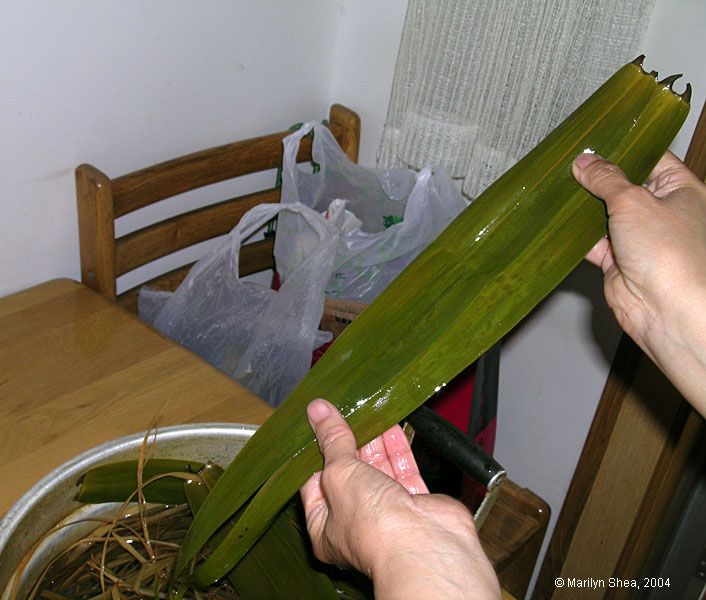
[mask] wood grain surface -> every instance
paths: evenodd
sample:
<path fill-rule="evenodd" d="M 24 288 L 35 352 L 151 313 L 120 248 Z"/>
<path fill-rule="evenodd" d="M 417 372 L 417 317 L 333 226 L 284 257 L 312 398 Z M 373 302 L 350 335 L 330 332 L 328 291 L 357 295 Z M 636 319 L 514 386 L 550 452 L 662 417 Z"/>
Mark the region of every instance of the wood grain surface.
<path fill-rule="evenodd" d="M 261 424 L 273 410 L 266 403 L 211 366 L 142 323 L 134 316 L 83 285 L 70 280 L 54 280 L 0 300 L 0 456 L 0 480 L 14 483 L 0 488 L 0 516 L 27 489 L 53 468 L 81 452 L 113 438 L 145 430 L 156 419 L 158 426 L 197 422 L 229 422 Z"/>

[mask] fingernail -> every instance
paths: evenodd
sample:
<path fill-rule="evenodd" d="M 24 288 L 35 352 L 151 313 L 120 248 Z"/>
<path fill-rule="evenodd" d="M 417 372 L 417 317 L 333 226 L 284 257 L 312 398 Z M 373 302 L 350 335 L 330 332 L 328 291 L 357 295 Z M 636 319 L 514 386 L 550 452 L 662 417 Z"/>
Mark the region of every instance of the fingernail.
<path fill-rule="evenodd" d="M 574 159 L 574 163 L 578 168 L 582 169 L 587 167 L 601 157 L 591 152 L 585 152 L 580 154 Z"/>
<path fill-rule="evenodd" d="M 331 414 L 331 408 L 329 404 L 322 400 L 314 400 L 307 406 L 307 414 L 309 419 L 312 424 L 318 424 Z"/>

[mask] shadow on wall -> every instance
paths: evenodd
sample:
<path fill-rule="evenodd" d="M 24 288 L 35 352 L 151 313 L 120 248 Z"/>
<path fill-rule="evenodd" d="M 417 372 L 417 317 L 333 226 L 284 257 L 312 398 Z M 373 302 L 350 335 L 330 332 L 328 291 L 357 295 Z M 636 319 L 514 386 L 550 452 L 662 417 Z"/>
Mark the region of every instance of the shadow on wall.
<path fill-rule="evenodd" d="M 586 320 L 584 330 L 586 337 L 593 340 L 608 366 L 612 363 L 619 337 L 620 328 L 614 316 L 605 299 L 603 288 L 603 272 L 597 267 L 584 261 L 571 273 L 559 287 L 556 291 L 577 294 L 589 300 L 592 308 L 590 318 Z"/>
<path fill-rule="evenodd" d="M 566 278 L 563 282 L 504 338 L 507 343 L 524 329 L 528 321 L 548 319 L 557 327 L 567 327 L 566 317 L 562 323 L 561 318 L 567 315 L 557 313 L 558 306 L 565 304 L 563 297 L 577 296 L 581 299 L 585 300 L 590 309 L 582 323 L 571 325 L 571 329 L 566 329 L 565 336 L 574 336 L 578 333 L 583 338 L 596 347 L 597 355 L 607 368 L 612 362 L 620 335 L 620 328 L 605 300 L 603 289 L 603 275 L 601 269 L 583 260 Z M 572 312 L 570 318 L 574 318 L 576 313 Z"/>

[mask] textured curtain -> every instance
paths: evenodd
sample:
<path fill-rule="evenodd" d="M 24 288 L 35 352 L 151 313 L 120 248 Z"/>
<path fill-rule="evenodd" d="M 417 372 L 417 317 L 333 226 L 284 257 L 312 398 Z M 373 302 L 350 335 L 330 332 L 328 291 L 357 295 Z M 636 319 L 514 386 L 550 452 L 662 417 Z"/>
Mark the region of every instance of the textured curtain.
<path fill-rule="evenodd" d="M 474 198 L 525 154 L 620 66 L 638 56 L 655 0 L 410 0 L 403 32 L 386 123 L 378 153 L 379 167 L 441 167 L 454 177 L 463 179 L 464 194 Z"/>

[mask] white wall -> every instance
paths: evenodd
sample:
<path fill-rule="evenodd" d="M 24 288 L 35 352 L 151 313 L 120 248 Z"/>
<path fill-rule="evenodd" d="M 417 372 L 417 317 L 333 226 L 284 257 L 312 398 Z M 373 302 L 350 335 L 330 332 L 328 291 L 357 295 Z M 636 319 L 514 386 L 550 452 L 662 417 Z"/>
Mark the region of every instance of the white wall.
<path fill-rule="evenodd" d="M 346 0 L 342 3 L 340 28 L 338 34 L 333 77 L 331 83 L 331 99 L 346 103 L 358 112 L 362 121 L 361 142 L 359 163 L 371 166 L 375 166 L 378 144 L 386 117 L 403 24 L 408 0 Z"/>
<path fill-rule="evenodd" d="M 3 149 L 0 164 L 0 296 L 57 276 L 80 277 L 73 170 L 80 162 L 91 162 L 112 176 L 195 150 L 264 131 L 283 129 L 298 121 L 324 117 L 327 113 L 334 61 L 332 49 L 340 17 L 341 3 L 324 0 L 210 0 L 206 2 L 179 0 L 122 0 L 78 1 L 3 0 L 0 4 L 0 137 Z"/>

